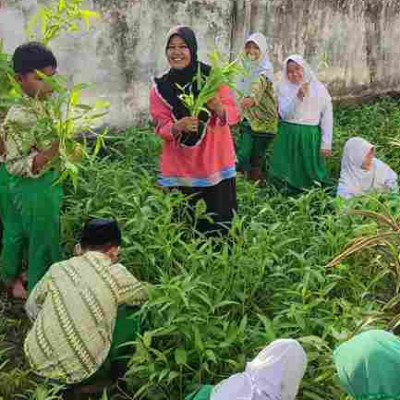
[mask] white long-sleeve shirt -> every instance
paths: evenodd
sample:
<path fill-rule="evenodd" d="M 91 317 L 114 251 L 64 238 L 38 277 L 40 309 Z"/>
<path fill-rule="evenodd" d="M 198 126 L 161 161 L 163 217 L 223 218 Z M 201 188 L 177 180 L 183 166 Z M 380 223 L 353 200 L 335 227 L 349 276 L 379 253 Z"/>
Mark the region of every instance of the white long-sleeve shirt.
<path fill-rule="evenodd" d="M 323 84 L 317 81 L 310 83 L 309 95 L 301 100 L 297 96 L 297 92 L 292 92 L 289 96 L 287 91 L 284 92 L 278 89 L 279 116 L 286 122 L 305 125 L 320 126 L 322 135 L 321 142 L 321 149 L 331 150 L 332 146 L 333 126 L 333 115 L 332 100 Z"/>
<path fill-rule="evenodd" d="M 347 199 L 363 195 L 374 190 L 379 192 L 398 193 L 398 175 L 387 165 L 378 159 L 374 157 L 373 168 L 373 175 L 380 175 L 378 180 L 375 176 L 371 181 L 371 185 L 368 187 L 363 186 L 363 182 L 361 180 L 358 185 L 352 180 L 346 178 L 348 174 L 342 169 L 337 192 L 337 196 Z M 382 170 L 382 172 L 377 173 L 378 170 Z"/>

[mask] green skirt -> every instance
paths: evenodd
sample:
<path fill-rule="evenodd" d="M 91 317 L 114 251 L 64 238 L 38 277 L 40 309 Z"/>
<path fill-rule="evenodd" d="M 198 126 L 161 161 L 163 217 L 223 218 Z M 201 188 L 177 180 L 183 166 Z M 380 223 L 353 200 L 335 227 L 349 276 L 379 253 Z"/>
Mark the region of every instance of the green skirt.
<path fill-rule="evenodd" d="M 52 264 L 61 260 L 60 245 L 60 213 L 63 197 L 63 187 L 59 184 L 55 184 L 59 177 L 59 173 L 54 171 L 48 171 L 36 179 L 9 174 L 4 163 L 0 169 L 0 215 L 4 224 L 3 240 L 2 263 L 0 271 L 0 276 L 5 283 L 12 282 L 20 273 L 25 259 L 28 265 L 27 273 L 29 293 L 35 285 L 44 275 Z"/>
<path fill-rule="evenodd" d="M 264 172 L 266 165 L 267 152 L 276 135 L 269 133 L 257 133 L 253 132 L 248 121 L 244 120 L 240 125 L 242 133 L 239 141 L 238 139 L 236 152 L 237 154 L 237 168 L 248 172 L 258 168 Z"/>
<path fill-rule="evenodd" d="M 209 385 L 205 385 L 201 387 L 199 391 L 192 393 L 185 398 L 185 400 L 208 400 L 210 399 L 213 388 L 213 386 Z"/>
<path fill-rule="evenodd" d="M 279 125 L 277 137 L 275 141 L 271 161 L 271 177 L 274 181 L 285 184 L 290 189 L 294 189 L 300 191 L 314 187 L 319 185 L 323 187 L 332 185 L 327 168 L 325 160 L 320 154 L 321 144 L 321 132 L 319 126 L 312 126 L 296 124 L 281 121 Z"/>
<path fill-rule="evenodd" d="M 357 400 L 400 400 L 400 339 L 394 335 L 388 332 L 379 330 L 372 330 L 360 334 L 338 347 L 334 353 L 334 360 L 338 373 L 339 379 L 343 387 L 350 396 Z"/>

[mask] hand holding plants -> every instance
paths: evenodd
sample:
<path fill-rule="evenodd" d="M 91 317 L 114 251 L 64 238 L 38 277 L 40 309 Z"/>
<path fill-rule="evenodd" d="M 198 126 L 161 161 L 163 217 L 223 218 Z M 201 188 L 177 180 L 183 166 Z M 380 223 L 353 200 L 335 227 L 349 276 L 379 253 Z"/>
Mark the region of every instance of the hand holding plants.
<path fill-rule="evenodd" d="M 184 117 L 176 122 L 174 125 L 174 129 L 180 133 L 185 132 L 196 132 L 198 129 L 199 123 L 198 118 L 194 117 Z"/>
<path fill-rule="evenodd" d="M 59 150 L 60 142 L 56 141 L 52 143 L 52 144 L 49 148 L 37 154 L 34 159 L 33 164 L 33 172 L 36 174 L 40 172 L 45 166 L 45 165 L 55 157 L 59 155 Z"/>
<path fill-rule="evenodd" d="M 298 92 L 297 97 L 301 100 L 302 100 L 306 97 L 308 97 L 309 93 L 309 88 L 310 84 L 308 83 L 303 83 L 300 88 Z"/>
<path fill-rule="evenodd" d="M 222 103 L 218 95 L 217 95 L 207 102 L 207 108 L 211 111 L 219 115 L 223 114 L 224 112 L 224 108 Z"/>
<path fill-rule="evenodd" d="M 256 105 L 255 100 L 249 97 L 246 97 L 241 100 L 241 107 L 244 109 L 248 109 L 254 107 Z"/>
<path fill-rule="evenodd" d="M 208 110 L 221 114 L 224 112 L 222 103 L 216 97 L 219 90 L 222 85 L 227 85 L 232 89 L 236 89 L 236 76 L 242 72 L 242 68 L 239 64 L 238 60 L 224 64 L 219 53 L 215 52 L 209 55 L 211 66 L 211 74 L 207 77 L 202 76 L 200 68 L 195 79 L 199 92 L 198 96 L 196 96 L 192 93 L 186 93 L 183 87 L 177 86 L 183 92 L 179 97 L 192 116 L 197 117 L 207 107 Z"/>

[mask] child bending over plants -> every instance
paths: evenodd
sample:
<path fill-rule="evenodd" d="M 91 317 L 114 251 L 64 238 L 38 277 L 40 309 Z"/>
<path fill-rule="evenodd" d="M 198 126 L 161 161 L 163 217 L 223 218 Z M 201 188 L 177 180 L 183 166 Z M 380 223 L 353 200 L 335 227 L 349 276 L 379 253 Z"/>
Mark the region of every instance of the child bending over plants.
<path fill-rule="evenodd" d="M 123 266 L 117 262 L 121 240 L 121 231 L 116 221 L 104 219 L 93 219 L 85 224 L 79 244 L 76 249 L 77 256 L 65 261 L 54 264 L 30 294 L 26 306 L 26 311 L 34 324 L 26 338 L 24 346 L 25 354 L 35 373 L 39 375 L 71 386 L 70 391 L 74 393 L 95 393 L 100 392 L 115 379 L 124 373 L 125 363 L 119 361 L 120 357 L 130 354 L 130 347 L 121 345 L 134 340 L 139 331 L 139 319 L 127 316 L 133 311 L 125 305 L 138 306 L 147 300 L 147 293 L 144 286 Z"/>
<path fill-rule="evenodd" d="M 247 364 L 244 373 L 236 374 L 225 380 L 215 387 L 209 386 L 203 386 L 201 390 L 188 396 L 185 400 L 240 400 L 244 399 L 251 400 L 266 400 L 270 399 L 295 400 L 299 387 L 307 366 L 307 359 L 305 351 L 297 341 L 292 339 L 280 339 L 273 342 L 258 354 L 256 358 Z"/>

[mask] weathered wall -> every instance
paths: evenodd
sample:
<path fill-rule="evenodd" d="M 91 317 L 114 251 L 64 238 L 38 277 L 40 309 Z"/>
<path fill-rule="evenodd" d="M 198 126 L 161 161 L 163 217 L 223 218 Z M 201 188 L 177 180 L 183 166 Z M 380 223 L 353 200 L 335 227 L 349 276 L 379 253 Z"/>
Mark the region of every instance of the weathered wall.
<path fill-rule="evenodd" d="M 250 31 L 260 30 L 267 35 L 271 44 L 271 56 L 278 75 L 284 58 L 294 52 L 304 54 L 315 67 L 320 62 L 323 52 L 328 52 L 331 67 L 320 72 L 321 79 L 327 82 L 332 93 L 338 96 L 349 96 L 400 90 L 400 71 L 398 67 L 400 35 L 400 0 L 129 0 L 91 0 L 88 5 L 102 11 L 103 19 L 96 25 L 96 29 L 86 34 L 62 37 L 51 45 L 60 61 L 61 71 L 69 76 L 71 82 L 96 81 L 96 90 L 88 96 L 99 96 L 111 100 L 113 106 L 110 118 L 111 124 L 123 126 L 136 123 L 147 118 L 147 104 L 148 90 L 153 74 L 159 74 L 167 68 L 165 57 L 165 35 L 171 26 L 179 23 L 190 24 L 198 33 L 202 58 L 206 58 L 207 52 L 215 48 L 227 53 L 234 54 L 241 49 L 245 37 Z M 23 27 L 26 20 L 44 0 L 0 0 L 0 37 L 5 38 L 6 48 L 11 51 L 24 40 Z"/>

